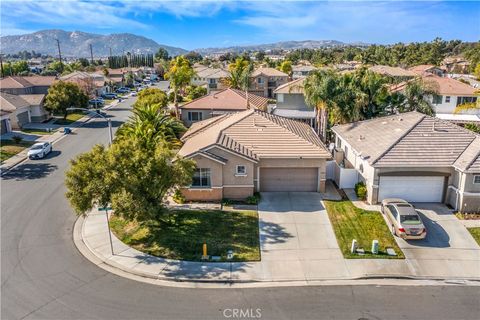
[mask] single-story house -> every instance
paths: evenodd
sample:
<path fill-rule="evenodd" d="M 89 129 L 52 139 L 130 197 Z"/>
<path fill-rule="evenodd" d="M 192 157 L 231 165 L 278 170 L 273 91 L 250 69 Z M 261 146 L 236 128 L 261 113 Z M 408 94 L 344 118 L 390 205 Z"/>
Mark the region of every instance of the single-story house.
<path fill-rule="evenodd" d="M 268 99 L 248 92 L 248 107 L 247 104 L 247 96 L 245 92 L 240 90 L 228 88 L 220 91 L 213 92 L 208 95 L 199 98 L 187 103 L 180 107 L 181 118 L 184 123 L 188 126 L 195 122 L 205 120 L 209 118 L 227 113 L 242 111 L 252 108 L 263 110 L 267 110 Z"/>
<path fill-rule="evenodd" d="M 421 76 L 432 74 L 440 77 L 444 76 L 446 72 L 444 68 L 439 67 L 432 65 L 427 65 L 419 65 L 411 67 L 408 70 L 413 72 Z"/>
<path fill-rule="evenodd" d="M 459 211 L 470 212 L 480 212 L 480 136 L 455 124 L 416 112 L 408 112 L 400 114 L 335 126 L 331 129 L 335 135 L 334 157 L 336 165 L 335 181 L 346 188 L 352 188 L 356 182 L 363 181 L 367 187 L 367 203 L 375 204 L 386 198 L 400 198 L 413 202 L 435 202 L 447 204 Z M 348 187 L 341 181 L 344 177 L 350 179 Z"/>
<path fill-rule="evenodd" d="M 312 127 L 316 129 L 317 127 L 317 113 L 315 108 L 308 106 L 305 100 L 304 87 L 305 78 L 299 78 L 289 82 L 277 88 L 274 92 L 276 95 L 276 105 L 272 111 L 272 114 L 308 123 Z"/>
<path fill-rule="evenodd" d="M 11 76 L 0 79 L 0 91 L 3 92 L 16 95 L 25 94 L 47 94 L 49 88 L 56 80 L 56 76 Z"/>
<path fill-rule="evenodd" d="M 37 94 L 15 95 L 3 92 L 0 95 L 0 109 L 2 112 L 2 128 L 4 127 L 10 129 L 21 129 L 24 124 L 32 122 L 41 122 L 49 118 L 49 114 L 43 107 L 43 102 L 46 94 Z"/>
<path fill-rule="evenodd" d="M 11 111 L 3 110 L 4 109 L 0 110 L 0 134 L 4 135 L 2 134 L 8 133 L 12 131 L 12 129 L 10 125 L 10 117 Z"/>
<path fill-rule="evenodd" d="M 91 97 L 97 96 L 101 96 L 106 93 L 110 91 L 110 89 L 108 85 L 109 79 L 103 75 L 96 73 L 89 73 L 81 71 L 76 71 L 59 78 L 61 81 L 72 82 L 77 84 Z"/>
<path fill-rule="evenodd" d="M 385 76 L 387 76 L 396 80 L 406 80 L 414 78 L 418 76 L 418 74 L 412 71 L 404 69 L 399 67 L 395 67 L 383 65 L 373 65 L 375 66 L 371 66 L 368 70 L 375 73 Z"/>
<path fill-rule="evenodd" d="M 181 139 L 184 143 L 179 152 L 180 156 L 193 159 L 196 163 L 197 168 L 191 185 L 183 188 L 182 192 L 187 200 L 217 201 L 223 198 L 236 199 L 244 199 L 256 192 L 325 192 L 326 160 L 332 157 L 311 127 L 304 123 L 276 116 L 262 111 L 251 109 L 245 111 L 226 114 L 193 124 Z"/>

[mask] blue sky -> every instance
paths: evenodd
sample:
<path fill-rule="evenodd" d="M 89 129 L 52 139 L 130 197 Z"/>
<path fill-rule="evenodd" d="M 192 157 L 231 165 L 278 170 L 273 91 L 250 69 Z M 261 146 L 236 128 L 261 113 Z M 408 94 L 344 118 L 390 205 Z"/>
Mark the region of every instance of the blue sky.
<path fill-rule="evenodd" d="M 428 41 L 438 36 L 444 39 L 459 39 L 469 41 L 478 41 L 480 37 L 480 2 L 474 1 L 327 1 L 192 1 L 185 2 L 169 1 L 128 0 L 124 1 L 43 1 L 1 0 L 1 35 L 28 33 L 43 29 L 52 29 L 77 30 L 104 34 L 128 32 L 151 38 L 160 43 L 190 49 L 202 47 L 217 47 L 265 43 L 290 40 L 318 40 L 331 39 L 349 42 L 358 41 L 381 44 L 400 42 Z"/>

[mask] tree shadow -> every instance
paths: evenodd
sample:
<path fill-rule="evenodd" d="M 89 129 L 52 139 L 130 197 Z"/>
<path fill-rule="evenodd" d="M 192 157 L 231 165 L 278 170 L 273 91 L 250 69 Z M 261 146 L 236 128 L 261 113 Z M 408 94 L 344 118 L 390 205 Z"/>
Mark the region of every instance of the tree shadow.
<path fill-rule="evenodd" d="M 287 232 L 285 228 L 278 224 L 271 222 L 267 222 L 261 221 L 259 226 L 260 230 L 260 241 L 262 249 L 264 249 L 266 245 L 275 244 L 285 243 L 289 239 L 294 238 L 294 236 L 288 232 Z"/>
<path fill-rule="evenodd" d="M 15 180 L 19 181 L 26 180 L 31 180 L 43 178 L 47 176 L 58 168 L 58 166 L 47 163 L 27 163 L 19 165 L 13 169 L 2 175 L 2 179 L 7 180 Z"/>

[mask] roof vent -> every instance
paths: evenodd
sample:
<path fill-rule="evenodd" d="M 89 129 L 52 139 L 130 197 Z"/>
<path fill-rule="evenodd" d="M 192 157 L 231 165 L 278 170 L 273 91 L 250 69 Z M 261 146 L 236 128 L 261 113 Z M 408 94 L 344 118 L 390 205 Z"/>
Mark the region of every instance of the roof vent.
<path fill-rule="evenodd" d="M 365 139 L 365 137 L 361 135 L 360 134 L 358 140 L 361 141 Z"/>

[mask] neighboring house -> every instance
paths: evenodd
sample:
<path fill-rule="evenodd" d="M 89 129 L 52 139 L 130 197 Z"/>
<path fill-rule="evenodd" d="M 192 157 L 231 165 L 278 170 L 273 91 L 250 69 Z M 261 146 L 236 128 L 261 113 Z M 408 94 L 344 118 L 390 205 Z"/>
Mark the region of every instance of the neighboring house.
<path fill-rule="evenodd" d="M 432 65 L 420 65 L 409 68 L 408 70 L 413 72 L 421 76 L 432 74 L 442 77 L 444 76 L 446 72 L 443 68 Z"/>
<path fill-rule="evenodd" d="M 44 94 L 13 95 L 8 93 L 2 92 L 0 95 L 0 109 L 2 112 L 2 128 L 17 129 L 21 129 L 24 124 L 32 122 L 40 122 L 48 119 L 49 115 L 47 111 L 43 107 Z M 8 114 L 8 119 L 7 121 L 6 114 Z"/>
<path fill-rule="evenodd" d="M 3 135 L 3 134 L 11 132 L 12 130 L 10 123 L 10 117 L 11 111 L 3 110 L 3 108 L 1 108 L 0 111 L 0 134 Z"/>
<path fill-rule="evenodd" d="M 394 67 L 383 65 L 376 65 L 371 67 L 367 70 L 369 70 L 375 73 L 392 78 L 397 81 L 403 81 L 408 80 L 414 78 L 418 76 L 418 74 L 412 71 L 408 70 L 398 67 Z"/>
<path fill-rule="evenodd" d="M 310 107 L 306 104 L 303 85 L 304 85 L 305 78 L 299 78 L 278 87 L 274 92 L 276 95 L 276 105 L 272 111 L 272 114 L 308 123 L 312 127 L 316 129 L 317 127 L 317 122 L 316 120 L 317 116 L 316 109 Z"/>
<path fill-rule="evenodd" d="M 452 57 L 446 57 L 442 62 L 442 67 L 445 68 L 448 73 L 468 73 L 471 63 L 467 60 L 464 58 L 460 56 L 454 56 Z"/>
<path fill-rule="evenodd" d="M 278 87 L 288 82 L 289 78 L 287 74 L 273 68 L 260 67 L 253 72 L 251 76 L 252 78 L 249 91 L 251 91 L 256 94 L 269 98 L 274 98 L 274 90 Z"/>
<path fill-rule="evenodd" d="M 432 104 L 436 116 L 444 120 L 459 121 L 459 122 L 464 121 L 466 115 L 471 115 L 474 117 L 466 117 L 472 119 L 472 122 L 480 116 L 480 108 L 474 108 L 467 110 L 456 111 L 457 106 L 467 103 L 476 103 L 479 95 L 475 92 L 478 90 L 469 85 L 454 79 L 447 77 L 439 77 L 432 74 L 428 74 L 421 77 L 426 84 L 437 92 L 435 95 L 425 98 Z M 404 82 L 395 87 L 391 91 L 393 92 L 398 91 L 402 91 L 406 88 L 407 82 Z"/>
<path fill-rule="evenodd" d="M 244 199 L 256 192 L 325 192 L 326 162 L 331 156 L 311 127 L 303 123 L 269 114 L 258 110 L 247 110 L 242 112 L 227 114 L 196 123 L 181 137 L 184 144 L 179 151 L 180 156 L 193 159 L 196 163 L 196 171 L 191 185 L 181 190 L 187 201 L 219 201 L 224 198 L 235 199 Z"/>
<path fill-rule="evenodd" d="M 342 125 L 333 126 L 332 130 L 335 135 L 335 182 L 345 188 L 353 188 L 356 182 L 362 181 L 366 184 L 368 192 L 367 199 L 368 203 L 375 204 L 386 198 L 400 198 L 413 202 L 432 202 L 445 203 L 458 210 L 469 212 L 480 212 L 480 136 L 450 122 L 441 120 L 416 112 L 410 112 L 401 114 L 383 117 Z M 349 180 L 346 186 L 345 179 Z"/>
<path fill-rule="evenodd" d="M 248 94 L 248 108 L 247 105 L 247 97 L 244 91 L 229 88 L 221 91 L 217 91 L 189 102 L 180 107 L 181 117 L 182 121 L 188 126 L 192 125 L 192 123 L 208 119 L 209 118 L 223 114 L 247 110 L 249 108 L 264 110 L 267 110 L 268 99 L 251 93 Z"/>
<path fill-rule="evenodd" d="M 317 68 L 311 65 L 297 65 L 292 67 L 292 78 L 295 79 L 296 79 L 308 76 L 310 73 L 316 70 L 317 70 Z"/>
<path fill-rule="evenodd" d="M 100 96 L 110 91 L 110 89 L 108 85 L 109 79 L 102 74 L 94 73 L 89 73 L 80 71 L 76 71 L 70 74 L 60 77 L 60 81 L 70 82 L 78 84 L 81 88 L 85 90 L 89 96 Z"/>
<path fill-rule="evenodd" d="M 218 68 L 202 67 L 197 67 L 195 71 L 196 71 L 196 75 L 192 78 L 191 83 L 197 86 L 202 86 L 206 88 L 208 94 L 212 91 L 224 90 L 228 86 L 225 86 L 224 81 L 230 76 L 229 72 L 223 69 Z"/>
<path fill-rule="evenodd" d="M 48 94 L 48 89 L 56 80 L 56 76 L 11 76 L 0 79 L 0 91 L 16 95 L 23 94 Z"/>

